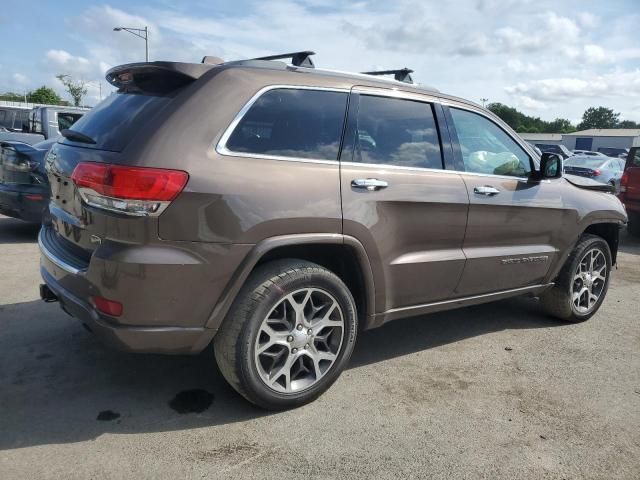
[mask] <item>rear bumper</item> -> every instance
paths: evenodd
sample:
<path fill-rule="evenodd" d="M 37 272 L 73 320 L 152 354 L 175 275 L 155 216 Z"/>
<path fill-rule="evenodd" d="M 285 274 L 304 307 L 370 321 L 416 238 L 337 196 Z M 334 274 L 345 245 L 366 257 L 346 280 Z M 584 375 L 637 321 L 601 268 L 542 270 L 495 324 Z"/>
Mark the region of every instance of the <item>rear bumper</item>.
<path fill-rule="evenodd" d="M 88 269 L 70 261 L 47 242 L 44 226 L 39 235 L 39 243 L 41 255 L 41 276 L 60 304 L 61 308 L 70 315 L 80 320 L 107 345 L 129 352 L 175 354 L 195 354 L 201 351 L 208 345 L 215 334 L 215 330 L 202 327 L 166 325 L 135 325 L 128 323 L 122 323 L 121 319 L 108 316 L 96 310 L 89 300 L 92 295 L 100 295 L 100 286 L 93 283 Z M 183 316 L 189 314 L 188 305 L 181 305 Z M 150 308 L 150 314 L 153 318 L 153 312 Z"/>
<path fill-rule="evenodd" d="M 28 185 L 18 185 L 4 184 L 0 183 L 0 214 L 36 223 L 41 223 L 49 202 L 49 196 L 48 189 L 40 186 Z"/>

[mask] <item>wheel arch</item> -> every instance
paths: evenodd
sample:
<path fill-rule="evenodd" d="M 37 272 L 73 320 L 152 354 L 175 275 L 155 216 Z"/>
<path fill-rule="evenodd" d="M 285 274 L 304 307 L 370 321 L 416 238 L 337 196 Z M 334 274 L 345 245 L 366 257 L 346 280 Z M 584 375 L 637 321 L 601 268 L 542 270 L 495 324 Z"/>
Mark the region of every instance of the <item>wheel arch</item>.
<path fill-rule="evenodd" d="M 340 277 L 350 290 L 354 298 L 359 315 L 359 324 L 366 329 L 371 323 L 370 319 L 376 311 L 375 298 L 375 283 L 370 263 L 363 245 L 354 237 L 337 234 L 296 234 L 269 238 L 257 243 L 238 268 L 217 302 L 206 324 L 207 328 L 218 329 L 246 280 L 255 268 L 271 260 L 290 258 L 314 262 L 328 269 Z"/>
<path fill-rule="evenodd" d="M 581 235 L 590 234 L 598 236 L 604 239 L 609 246 L 611 253 L 612 266 L 616 264 L 617 255 L 619 244 L 619 238 L 620 224 L 617 222 L 602 222 L 598 223 L 593 223 L 587 226 Z"/>

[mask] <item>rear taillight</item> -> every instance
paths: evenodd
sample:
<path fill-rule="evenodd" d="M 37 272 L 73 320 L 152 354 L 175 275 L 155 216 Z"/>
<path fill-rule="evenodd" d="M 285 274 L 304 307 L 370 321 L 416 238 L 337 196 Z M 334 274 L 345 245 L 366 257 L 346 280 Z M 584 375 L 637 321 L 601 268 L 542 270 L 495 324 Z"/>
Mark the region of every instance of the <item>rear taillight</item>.
<path fill-rule="evenodd" d="M 592 175 L 595 177 L 600 176 L 602 172 L 598 169 L 594 169 Z"/>
<path fill-rule="evenodd" d="M 159 215 L 183 189 L 188 179 L 188 173 L 178 170 L 138 167 L 130 167 L 118 165 L 84 162 L 76 166 L 71 177 L 85 203 L 95 207 L 132 215 L 146 216 Z"/>
<path fill-rule="evenodd" d="M 107 299 L 103 297 L 97 296 L 92 296 L 91 300 L 96 309 L 101 312 L 111 316 L 117 317 L 122 315 L 123 309 L 123 305 L 119 302 L 112 300 Z"/>
<path fill-rule="evenodd" d="M 629 178 L 628 171 L 624 171 L 621 177 L 620 184 L 620 193 L 625 193 L 627 189 Z"/>

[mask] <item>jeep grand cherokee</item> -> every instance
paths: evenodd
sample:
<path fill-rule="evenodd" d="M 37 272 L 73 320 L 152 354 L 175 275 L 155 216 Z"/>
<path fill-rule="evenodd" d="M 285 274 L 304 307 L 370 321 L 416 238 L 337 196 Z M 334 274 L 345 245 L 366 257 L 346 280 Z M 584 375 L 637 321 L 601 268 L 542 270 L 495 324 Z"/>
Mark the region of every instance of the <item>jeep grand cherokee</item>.
<path fill-rule="evenodd" d="M 617 251 L 619 226 L 627 221 L 621 202 L 604 186 L 578 177 L 563 176 L 562 159 L 551 152 L 538 157 L 534 150 L 495 115 L 471 102 L 412 84 L 407 70 L 391 71 L 396 80 L 369 74 L 351 74 L 315 69 L 307 51 L 288 55 L 225 63 L 207 58 L 200 64 L 157 62 L 122 65 L 107 72 L 107 80 L 119 89 L 77 122 L 49 152 L 46 165 L 51 186 L 50 220 L 39 234 L 44 300 L 55 301 L 107 342 L 133 352 L 196 353 L 212 344 L 219 367 L 230 384 L 250 401 L 269 409 L 289 408 L 309 402 L 326 390 L 345 369 L 360 330 L 378 327 L 391 320 L 526 294 L 539 296 L 544 310 L 561 320 L 576 322 L 590 318 L 603 303 Z"/>

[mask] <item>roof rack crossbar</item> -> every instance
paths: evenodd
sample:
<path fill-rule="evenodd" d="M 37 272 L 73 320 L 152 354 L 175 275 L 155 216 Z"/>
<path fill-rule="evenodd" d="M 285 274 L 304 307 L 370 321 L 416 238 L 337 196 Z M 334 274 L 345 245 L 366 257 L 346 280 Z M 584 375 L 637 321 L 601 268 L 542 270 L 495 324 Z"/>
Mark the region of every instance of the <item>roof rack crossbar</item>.
<path fill-rule="evenodd" d="M 414 72 L 413 70 L 405 67 L 406 68 L 391 70 L 376 71 L 362 72 L 361 73 L 368 75 L 380 76 L 381 75 L 394 75 L 395 80 L 406 83 L 413 83 L 413 80 L 410 74 Z"/>
<path fill-rule="evenodd" d="M 293 66 L 303 67 L 314 68 L 314 64 L 310 57 L 316 53 L 312 51 L 301 51 L 299 52 L 294 52 L 261 57 L 255 58 L 251 60 L 277 60 L 291 58 L 291 62 Z"/>

